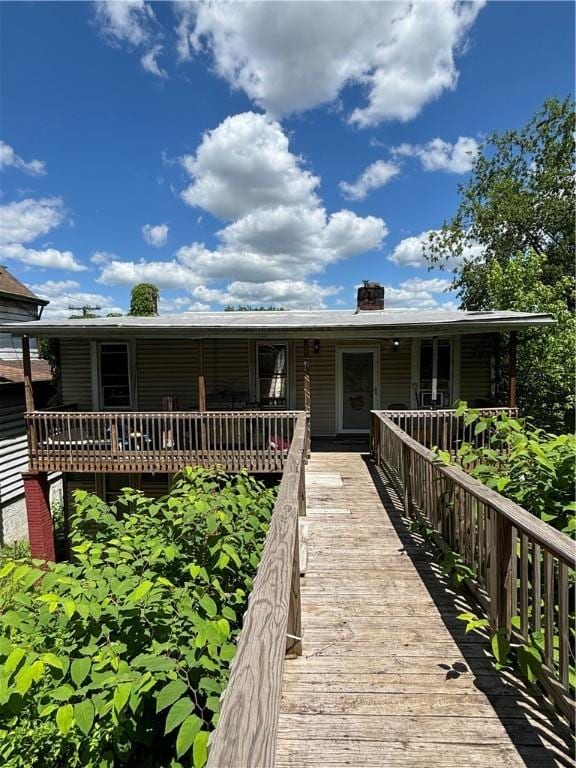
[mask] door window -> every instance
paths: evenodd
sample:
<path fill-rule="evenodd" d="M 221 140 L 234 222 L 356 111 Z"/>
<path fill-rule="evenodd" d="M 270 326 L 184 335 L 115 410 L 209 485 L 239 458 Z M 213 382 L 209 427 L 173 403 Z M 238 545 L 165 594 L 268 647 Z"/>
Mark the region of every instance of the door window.
<path fill-rule="evenodd" d="M 129 352 L 127 343 L 101 343 L 99 361 L 101 408 L 108 410 L 130 409 L 131 405 L 129 358 Z"/>
<path fill-rule="evenodd" d="M 288 401 L 288 345 L 284 343 L 267 344 L 259 343 L 257 347 L 257 376 L 258 398 L 260 405 L 270 407 L 283 408 L 287 407 Z"/>
<path fill-rule="evenodd" d="M 349 352 L 343 351 L 341 355 L 342 363 L 342 429 L 352 431 L 365 431 L 369 429 L 370 421 L 370 412 L 373 406 L 374 370 L 374 352 Z"/>

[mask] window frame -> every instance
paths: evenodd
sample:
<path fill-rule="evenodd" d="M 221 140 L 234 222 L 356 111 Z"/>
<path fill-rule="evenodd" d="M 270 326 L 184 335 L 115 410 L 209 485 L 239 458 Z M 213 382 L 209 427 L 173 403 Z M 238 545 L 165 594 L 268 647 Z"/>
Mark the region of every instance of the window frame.
<path fill-rule="evenodd" d="M 268 410 L 289 410 L 291 406 L 291 383 L 290 379 L 291 371 L 291 364 L 290 360 L 291 346 L 288 341 L 274 340 L 261 340 L 256 342 L 255 347 L 255 359 L 254 363 L 255 375 L 255 390 L 256 400 L 260 408 Z M 260 388 L 261 380 L 259 366 L 259 353 L 260 347 L 274 347 L 281 346 L 285 348 L 285 385 L 286 389 L 285 396 L 286 402 L 284 406 L 276 405 L 266 405 L 262 403 L 261 392 Z"/>
<path fill-rule="evenodd" d="M 107 341 L 105 340 L 96 342 L 95 349 L 95 360 L 97 387 L 97 406 L 98 410 L 114 412 L 132 411 L 134 408 L 134 386 L 133 363 L 134 357 L 131 343 L 127 341 Z M 102 346 L 114 346 L 126 348 L 128 380 L 128 405 L 119 407 L 111 406 L 106 406 L 104 402 L 104 395 L 101 364 L 102 360 Z"/>
<path fill-rule="evenodd" d="M 460 364 L 460 338 L 452 336 L 432 336 L 426 335 L 413 338 L 412 373 L 413 407 L 423 409 L 451 408 L 459 398 L 460 378 L 459 368 Z M 433 347 L 435 337 L 439 342 L 447 342 L 450 350 L 448 389 L 446 396 L 447 402 L 439 404 L 437 398 L 436 405 L 429 404 L 424 405 L 422 401 L 421 375 L 422 349 L 423 342 L 431 342 Z"/>

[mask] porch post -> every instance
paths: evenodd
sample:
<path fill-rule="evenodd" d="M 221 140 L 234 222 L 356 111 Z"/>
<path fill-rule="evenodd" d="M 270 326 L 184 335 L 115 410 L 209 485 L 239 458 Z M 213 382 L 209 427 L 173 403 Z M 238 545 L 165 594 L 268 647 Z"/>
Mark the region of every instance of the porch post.
<path fill-rule="evenodd" d="M 515 408 L 517 404 L 516 390 L 517 388 L 517 331 L 511 331 L 509 338 L 509 364 L 508 387 L 508 407 Z"/>
<path fill-rule="evenodd" d="M 200 340 L 198 349 L 199 357 L 199 367 L 198 390 L 199 411 L 206 411 L 206 392 L 204 368 L 204 344 L 203 340 Z"/>
<path fill-rule="evenodd" d="M 55 561 L 54 534 L 49 499 L 49 486 L 47 472 L 28 472 L 22 473 L 24 487 L 31 555 L 37 559 Z"/>
<path fill-rule="evenodd" d="M 30 352 L 29 337 L 24 335 L 21 342 L 22 346 L 22 356 L 24 380 L 24 387 L 26 411 L 29 412 L 34 412 L 34 397 L 32 380 L 31 367 Z"/>
<path fill-rule="evenodd" d="M 310 453 L 310 441 L 311 437 L 310 432 L 311 431 L 310 418 L 311 405 L 310 400 L 310 344 L 307 338 L 304 342 L 304 368 L 303 377 L 304 399 L 304 407 L 306 414 L 306 430 L 307 452 Z"/>

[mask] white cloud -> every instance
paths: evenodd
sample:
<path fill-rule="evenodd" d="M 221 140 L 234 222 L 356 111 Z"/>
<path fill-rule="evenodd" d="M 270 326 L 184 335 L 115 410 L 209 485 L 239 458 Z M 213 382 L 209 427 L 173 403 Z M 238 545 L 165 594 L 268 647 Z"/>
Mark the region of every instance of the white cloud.
<path fill-rule="evenodd" d="M 48 232 L 62 223 L 65 214 L 61 198 L 44 198 L 42 199 L 26 199 L 0 206 L 0 243 L 27 243 Z"/>
<path fill-rule="evenodd" d="M 408 120 L 414 118 L 427 103 L 456 86 L 458 75 L 454 58 L 483 4 L 479 2 L 410 3 L 338 2 L 306 3 L 279 3 L 263 2 L 178 4 L 178 55 L 183 61 L 204 48 L 213 55 L 215 71 L 235 88 L 243 90 L 253 101 L 276 117 L 302 111 L 335 101 L 346 86 L 361 86 L 368 102 L 348 115 L 350 122 L 362 127 L 393 119 Z"/>
<path fill-rule="evenodd" d="M 118 258 L 115 253 L 104 251 L 96 251 L 91 255 L 90 260 L 91 262 L 98 265 L 103 265 Z"/>
<path fill-rule="evenodd" d="M 141 64 L 144 69 L 145 70 L 158 77 L 164 79 L 168 76 L 166 71 L 158 64 L 158 59 L 164 48 L 160 45 L 155 45 L 141 57 Z"/>
<path fill-rule="evenodd" d="M 70 306 L 77 307 L 88 306 L 101 308 L 100 314 L 104 315 L 110 312 L 123 312 L 122 308 L 118 307 L 111 297 L 96 293 L 81 291 L 78 283 L 72 280 L 56 281 L 50 280 L 30 287 L 39 297 L 47 299 L 50 303 L 43 312 L 43 318 L 53 319 L 68 318 L 72 312 Z"/>
<path fill-rule="evenodd" d="M 422 233 L 416 236 L 412 236 L 404 239 L 397 244 L 392 254 L 387 259 L 399 266 L 407 266 L 417 268 L 430 266 L 430 262 L 425 257 L 425 251 L 428 247 L 430 235 L 436 230 L 422 232 Z M 479 258 L 483 255 L 484 249 L 479 243 L 470 243 L 464 247 L 463 253 L 459 256 L 455 256 L 448 261 L 447 265 L 451 268 L 457 266 L 465 261 Z"/>
<path fill-rule="evenodd" d="M 12 147 L 3 141 L 0 141 L 0 169 L 10 167 L 14 167 L 31 175 L 35 176 L 44 175 L 46 172 L 46 162 L 35 159 L 26 161 L 16 153 Z"/>
<path fill-rule="evenodd" d="M 152 35 L 152 28 L 155 18 L 151 7 L 142 0 L 97 0 L 93 5 L 95 18 L 98 29 L 108 42 L 115 44 L 126 43 L 132 47 L 136 47 L 147 43 Z"/>
<path fill-rule="evenodd" d="M 456 308 L 452 299 L 454 294 L 448 293 L 445 300 L 440 300 L 438 294 L 445 294 L 450 285 L 450 281 L 445 279 L 437 278 L 424 279 L 418 278 L 412 278 L 400 283 L 398 287 L 390 286 L 385 286 L 385 307 L 389 309 L 451 309 Z"/>
<path fill-rule="evenodd" d="M 365 199 L 369 192 L 384 186 L 393 178 L 400 173 L 400 168 L 397 162 L 378 160 L 367 167 L 355 182 L 351 183 L 344 181 L 339 182 L 339 186 L 344 196 L 349 199 L 361 201 Z"/>
<path fill-rule="evenodd" d="M 26 245 L 61 224 L 65 215 L 63 204 L 61 198 L 46 198 L 42 199 L 27 199 L 0 206 L 0 257 L 43 268 L 66 269 L 73 271 L 81 271 L 87 268 L 78 262 L 71 251 L 63 251 L 52 247 L 44 248 L 31 248 Z"/>
<path fill-rule="evenodd" d="M 402 144 L 392 149 L 394 156 L 405 156 L 418 157 L 426 171 L 433 171 L 440 170 L 460 174 L 469 172 L 472 168 L 480 147 L 476 140 L 470 137 L 459 137 L 454 145 L 439 138 L 436 138 L 425 144 L 419 145 Z"/>
<path fill-rule="evenodd" d="M 315 189 L 319 183 L 319 179 L 303 168 L 301 159 L 290 152 L 288 138 L 278 123 L 270 120 L 263 115 L 252 112 L 227 117 L 216 129 L 205 133 L 196 154 L 181 157 L 182 164 L 192 178 L 192 183 L 182 193 L 182 197 L 189 205 L 201 207 L 221 219 L 235 219 L 248 213 L 255 208 L 303 204 L 311 207 L 316 202 Z"/>
<path fill-rule="evenodd" d="M 65 269 L 76 272 L 86 270 L 86 267 L 78 262 L 71 251 L 64 251 L 53 248 L 36 249 L 27 247 L 21 244 L 16 243 L 0 245 L 0 256 L 7 259 L 17 261 L 21 263 L 42 268 Z"/>
<path fill-rule="evenodd" d="M 153 225 L 147 224 L 142 227 L 142 234 L 145 241 L 148 244 L 155 247 L 161 247 L 166 244 L 169 231 L 169 227 L 165 224 Z"/>
<path fill-rule="evenodd" d="M 346 209 L 328 214 L 315 192 L 320 180 L 303 167 L 302 159 L 290 153 L 287 138 L 279 124 L 261 115 L 250 112 L 227 118 L 214 130 L 205 134 L 196 153 L 183 159 L 184 166 L 192 176 L 192 182 L 182 195 L 185 201 L 230 222 L 216 233 L 218 244 L 212 249 L 197 241 L 179 248 L 170 262 L 125 262 L 115 259 L 105 264 L 99 278 L 101 283 L 130 285 L 145 278 L 161 287 L 193 290 L 197 286 L 216 291 L 216 297 L 223 297 L 222 290 L 210 288 L 211 281 L 225 282 L 240 288 L 243 302 L 252 303 L 258 299 L 248 299 L 248 287 L 259 296 L 263 284 L 270 290 L 281 290 L 280 301 L 319 306 L 332 289 L 321 288 L 305 279 L 323 271 L 331 264 L 380 247 L 388 232 L 384 220 L 373 216 L 361 217 Z M 299 298 L 283 292 L 288 284 L 297 287 Z M 229 296 L 230 303 L 241 301 L 238 295 Z M 205 303 L 211 299 L 195 296 Z"/>
<path fill-rule="evenodd" d="M 202 301 L 224 305 L 229 304 L 234 305 L 275 306 L 287 309 L 316 309 L 325 307 L 324 299 L 338 293 L 342 288 L 333 286 L 322 286 L 315 282 L 284 280 L 278 280 L 260 283 L 255 283 L 236 281 L 229 284 L 224 290 L 212 289 L 200 286 L 194 290 L 193 295 Z"/>
<path fill-rule="evenodd" d="M 193 287 L 199 283 L 200 279 L 188 268 L 173 261 L 152 261 L 148 262 L 143 260 L 136 262 L 114 260 L 104 265 L 100 275 L 97 280 L 98 283 L 109 285 L 121 285 L 132 286 L 141 282 L 150 282 L 161 288 L 172 289 Z"/>

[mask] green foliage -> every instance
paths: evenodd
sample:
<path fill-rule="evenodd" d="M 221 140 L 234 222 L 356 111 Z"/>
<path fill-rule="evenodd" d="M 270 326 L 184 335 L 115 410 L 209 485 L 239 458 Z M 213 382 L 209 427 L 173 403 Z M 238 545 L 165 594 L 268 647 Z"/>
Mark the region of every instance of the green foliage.
<path fill-rule="evenodd" d="M 491 417 L 481 416 L 479 410 L 467 409 L 466 403 L 460 403 L 455 413 L 464 417 L 465 423 L 477 435 L 489 431 L 489 441 L 486 447 L 475 446 L 472 442 L 464 442 L 457 452 L 457 461 L 475 477 L 488 486 L 514 501 L 531 513 L 565 533 L 573 534 L 576 528 L 574 520 L 574 479 L 576 475 L 576 434 L 553 435 L 533 426 L 528 419 L 514 419 L 504 414 Z"/>
<path fill-rule="evenodd" d="M 453 286 L 458 292 L 465 310 L 514 310 L 552 313 L 558 325 L 547 329 L 531 329 L 520 334 L 518 349 L 518 398 L 522 410 L 544 428 L 560 432 L 573 425 L 575 380 L 572 361 L 576 333 L 573 313 L 576 294 L 574 263 L 576 190 L 574 183 L 574 103 L 568 98 L 563 101 L 549 99 L 524 128 L 489 136 L 481 148 L 468 183 L 459 187 L 459 203 L 455 215 L 424 245 L 424 252 L 432 266 L 449 267 L 455 264 Z M 481 245 L 484 257 L 462 258 L 471 245 Z M 503 357 L 502 378 L 506 376 L 506 361 Z"/>
<path fill-rule="evenodd" d="M 141 283 L 133 287 L 131 294 L 131 299 L 129 313 L 130 316 L 138 316 L 142 317 L 158 315 L 158 306 L 159 290 L 155 285 L 148 283 Z"/>
<path fill-rule="evenodd" d="M 76 491 L 72 539 L 74 563 L 51 564 L 44 570 L 28 560 L 8 558 L 0 568 L 0 764 L 13 768 L 133 765 L 142 768 L 176 768 L 182 765 L 202 766 L 205 762 L 208 735 L 218 719 L 220 701 L 266 532 L 276 494 L 244 474 L 232 477 L 202 469 L 184 469 L 167 496 L 155 501 L 134 490 L 124 489 L 113 506 L 84 491 Z"/>
<path fill-rule="evenodd" d="M 571 364 L 576 344 L 576 317 L 566 302 L 566 296 L 574 296 L 574 280 L 572 274 L 559 278 L 552 284 L 545 283 L 547 257 L 533 253 L 512 255 L 506 264 L 494 260 L 487 269 L 486 286 L 491 298 L 491 307 L 500 309 L 549 313 L 556 319 L 556 326 L 531 328 L 519 334 L 517 362 L 517 381 L 518 403 L 522 412 L 532 417 L 537 425 L 553 431 L 563 431 L 574 428 L 574 415 L 576 382 L 575 367 Z M 501 362 L 503 373 L 507 371 L 507 358 L 503 355 Z"/>
<path fill-rule="evenodd" d="M 504 266 L 514 254 L 532 251 L 547 258 L 543 280 L 548 286 L 573 274 L 574 234 L 574 106 L 571 98 L 561 101 L 554 99 L 547 100 L 542 107 L 522 129 L 488 135 L 474 164 L 468 184 L 459 187 L 460 201 L 455 215 L 432 239 L 425 252 L 433 264 L 445 265 L 456 255 L 462 256 L 467 245 L 480 244 L 486 251 L 486 260 L 468 259 L 457 270 L 455 285 L 460 289 L 463 304 L 466 309 L 490 309 L 490 296 L 485 281 L 486 271 L 495 260 Z"/>

